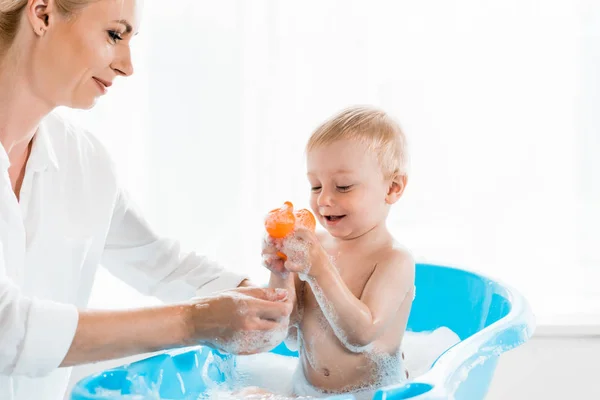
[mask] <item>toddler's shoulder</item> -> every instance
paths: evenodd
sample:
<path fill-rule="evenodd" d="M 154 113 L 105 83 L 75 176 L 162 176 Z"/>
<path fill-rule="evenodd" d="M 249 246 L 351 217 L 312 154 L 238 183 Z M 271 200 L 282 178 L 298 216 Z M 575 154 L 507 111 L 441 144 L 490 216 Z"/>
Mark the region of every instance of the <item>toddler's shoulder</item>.
<path fill-rule="evenodd" d="M 408 249 L 400 244 L 394 243 L 394 245 L 388 250 L 384 252 L 381 261 L 379 265 L 387 269 L 394 270 L 403 274 L 403 275 L 407 274 L 414 275 L 415 264 L 414 257 Z"/>

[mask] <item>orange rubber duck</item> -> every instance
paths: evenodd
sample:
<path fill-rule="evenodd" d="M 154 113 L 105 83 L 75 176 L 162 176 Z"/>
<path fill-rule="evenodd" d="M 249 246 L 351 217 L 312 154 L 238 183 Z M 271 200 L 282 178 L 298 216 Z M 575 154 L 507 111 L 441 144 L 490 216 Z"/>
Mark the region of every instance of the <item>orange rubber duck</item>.
<path fill-rule="evenodd" d="M 270 211 L 265 220 L 265 226 L 269 235 L 274 238 L 284 238 L 294 231 L 295 227 L 301 227 L 310 230 L 314 232 L 316 228 L 316 220 L 312 213 L 307 209 L 302 209 L 295 211 L 292 203 L 288 201 L 282 207 Z M 284 254 L 278 251 L 277 255 L 285 261 L 288 257 Z"/>

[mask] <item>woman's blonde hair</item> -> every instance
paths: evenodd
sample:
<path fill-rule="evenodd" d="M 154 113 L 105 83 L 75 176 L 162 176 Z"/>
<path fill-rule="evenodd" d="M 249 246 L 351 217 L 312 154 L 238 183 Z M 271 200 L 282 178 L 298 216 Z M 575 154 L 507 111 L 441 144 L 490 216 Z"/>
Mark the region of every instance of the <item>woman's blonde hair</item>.
<path fill-rule="evenodd" d="M 340 140 L 356 140 L 364 144 L 377 155 L 379 163 L 386 178 L 391 178 L 398 175 L 408 175 L 408 152 L 406 138 L 398 123 L 382 110 L 376 108 L 364 106 L 354 106 L 341 111 L 318 127 L 311 136 L 306 146 L 306 151 L 308 152 L 318 147 Z"/>
<path fill-rule="evenodd" d="M 4 50 L 9 48 L 14 40 L 18 31 L 23 11 L 27 5 L 28 0 L 0 0 L 0 50 Z M 89 4 L 99 0 L 53 0 L 57 9 L 62 15 L 67 16 L 75 13 Z"/>

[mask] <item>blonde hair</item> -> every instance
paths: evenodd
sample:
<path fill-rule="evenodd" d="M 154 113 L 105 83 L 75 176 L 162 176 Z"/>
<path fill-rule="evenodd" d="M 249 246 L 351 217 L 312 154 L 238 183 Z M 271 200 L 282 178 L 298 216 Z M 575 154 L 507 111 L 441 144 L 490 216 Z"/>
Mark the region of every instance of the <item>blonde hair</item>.
<path fill-rule="evenodd" d="M 23 11 L 27 5 L 28 0 L 0 0 L 0 49 L 2 52 L 11 46 L 15 38 L 18 31 Z M 89 4 L 99 0 L 54 0 L 54 3 L 59 13 L 65 16 L 69 16 L 75 13 Z"/>
<path fill-rule="evenodd" d="M 318 147 L 329 144 L 339 140 L 355 140 L 367 145 L 370 150 L 375 152 L 383 172 L 386 178 L 391 178 L 398 175 L 408 175 L 408 151 L 406 138 L 398 123 L 382 110 L 366 106 L 354 106 L 341 111 L 318 127 L 311 136 L 306 146 L 306 153 Z"/>

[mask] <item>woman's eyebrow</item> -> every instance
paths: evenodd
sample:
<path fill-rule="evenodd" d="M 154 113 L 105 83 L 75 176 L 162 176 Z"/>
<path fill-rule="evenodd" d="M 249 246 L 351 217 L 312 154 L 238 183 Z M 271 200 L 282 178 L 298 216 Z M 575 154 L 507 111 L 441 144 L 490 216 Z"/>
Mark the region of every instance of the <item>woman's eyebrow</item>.
<path fill-rule="evenodd" d="M 124 25 L 126 29 L 126 32 L 124 33 L 131 33 L 133 29 L 131 24 L 126 20 L 122 19 L 118 20 L 114 20 L 113 22 L 119 23 Z"/>

